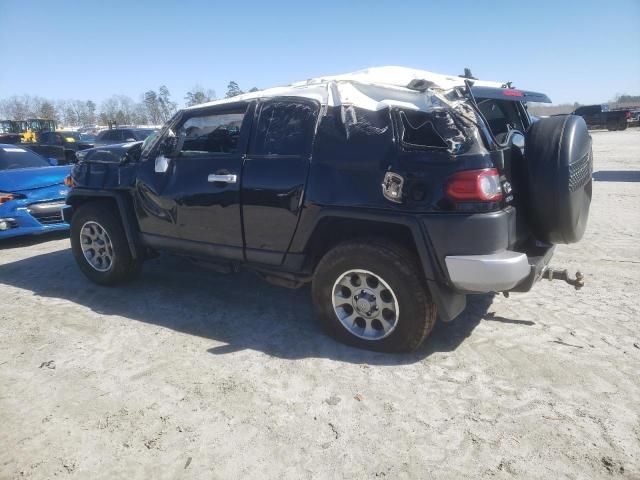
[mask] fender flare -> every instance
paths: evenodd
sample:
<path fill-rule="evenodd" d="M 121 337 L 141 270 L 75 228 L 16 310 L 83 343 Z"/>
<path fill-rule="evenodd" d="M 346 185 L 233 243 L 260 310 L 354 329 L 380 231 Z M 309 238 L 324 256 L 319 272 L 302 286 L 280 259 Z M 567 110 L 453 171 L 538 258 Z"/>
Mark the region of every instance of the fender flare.
<path fill-rule="evenodd" d="M 411 233 L 425 278 L 427 287 L 438 310 L 441 320 L 450 321 L 459 315 L 466 308 L 466 295 L 458 292 L 446 285 L 442 280 L 447 278 L 434 255 L 435 251 L 428 234 L 422 227 L 418 219 L 410 215 L 400 215 L 395 212 L 386 213 L 373 211 L 365 211 L 346 208 L 322 208 L 314 217 L 312 221 L 301 230 L 306 233 L 296 235 L 291 245 L 305 251 L 322 220 L 330 218 L 345 218 L 400 225 L 406 227 Z"/>
<path fill-rule="evenodd" d="M 66 202 L 67 206 L 63 210 L 63 219 L 70 224 L 75 210 L 80 205 L 92 200 L 109 199 L 113 199 L 118 207 L 118 212 L 121 219 L 131 254 L 134 259 L 141 257 L 141 246 L 138 231 L 137 222 L 132 212 L 132 200 L 126 191 L 103 190 L 80 188 L 74 188 L 69 192 Z"/>

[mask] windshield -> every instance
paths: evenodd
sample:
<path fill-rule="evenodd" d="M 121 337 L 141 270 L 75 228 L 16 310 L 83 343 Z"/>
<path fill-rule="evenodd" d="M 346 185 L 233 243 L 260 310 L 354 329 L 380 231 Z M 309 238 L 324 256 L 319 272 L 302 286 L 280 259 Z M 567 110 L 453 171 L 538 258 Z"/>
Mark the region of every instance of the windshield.
<path fill-rule="evenodd" d="M 42 157 L 29 150 L 17 147 L 6 147 L 0 147 L 0 171 L 4 170 L 30 168 L 50 166 L 48 162 Z"/>
<path fill-rule="evenodd" d="M 30 130 L 38 132 L 47 131 L 55 131 L 55 124 L 52 120 L 36 119 L 27 119 L 28 127 Z"/>
<path fill-rule="evenodd" d="M 14 125 L 12 125 L 12 122 L 8 121 L 1 121 L 0 124 L 0 133 L 16 133 Z"/>

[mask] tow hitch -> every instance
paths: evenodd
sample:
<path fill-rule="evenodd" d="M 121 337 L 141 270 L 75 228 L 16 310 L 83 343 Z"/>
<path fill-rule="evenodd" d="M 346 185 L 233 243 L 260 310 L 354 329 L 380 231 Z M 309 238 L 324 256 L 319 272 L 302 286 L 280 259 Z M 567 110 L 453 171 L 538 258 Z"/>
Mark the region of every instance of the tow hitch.
<path fill-rule="evenodd" d="M 569 274 L 567 270 L 555 270 L 551 268 L 546 268 L 543 272 L 541 277 L 550 280 L 562 280 L 571 285 L 577 290 L 581 289 L 584 285 L 584 275 L 578 270 L 575 275 L 575 279 L 570 278 Z"/>

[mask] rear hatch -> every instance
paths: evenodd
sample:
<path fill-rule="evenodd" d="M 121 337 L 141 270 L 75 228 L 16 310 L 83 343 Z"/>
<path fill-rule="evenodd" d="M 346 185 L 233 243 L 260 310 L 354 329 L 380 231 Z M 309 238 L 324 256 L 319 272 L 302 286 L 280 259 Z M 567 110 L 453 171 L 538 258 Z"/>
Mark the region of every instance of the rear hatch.
<path fill-rule="evenodd" d="M 509 88 L 472 87 L 471 92 L 498 146 L 502 152 L 500 165 L 496 165 L 500 173 L 506 202 L 516 207 L 516 211 L 522 213 L 516 216 L 516 243 L 521 243 L 527 241 L 531 234 L 524 215 L 523 194 L 526 188 L 526 180 L 527 171 L 525 163 L 525 134 L 534 120 L 529 114 L 526 107 L 526 102 L 545 103 L 551 103 L 549 97 L 542 93 Z"/>

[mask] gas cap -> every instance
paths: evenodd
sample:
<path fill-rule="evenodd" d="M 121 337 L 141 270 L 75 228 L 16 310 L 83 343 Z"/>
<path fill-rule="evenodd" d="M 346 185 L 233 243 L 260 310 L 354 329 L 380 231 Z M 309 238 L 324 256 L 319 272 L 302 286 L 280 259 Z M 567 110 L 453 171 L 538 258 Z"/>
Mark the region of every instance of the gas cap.
<path fill-rule="evenodd" d="M 386 172 L 382 185 L 382 192 L 385 198 L 393 202 L 398 203 L 402 203 L 402 192 L 404 181 L 403 177 L 397 173 L 391 172 Z"/>

